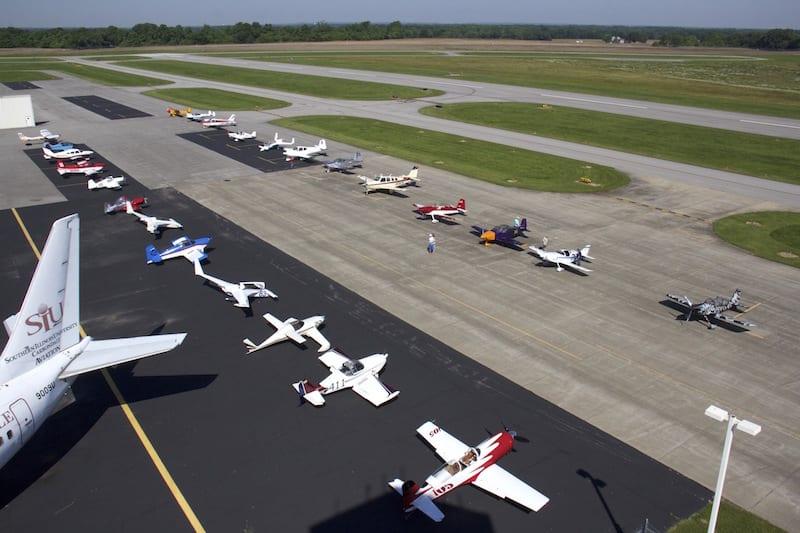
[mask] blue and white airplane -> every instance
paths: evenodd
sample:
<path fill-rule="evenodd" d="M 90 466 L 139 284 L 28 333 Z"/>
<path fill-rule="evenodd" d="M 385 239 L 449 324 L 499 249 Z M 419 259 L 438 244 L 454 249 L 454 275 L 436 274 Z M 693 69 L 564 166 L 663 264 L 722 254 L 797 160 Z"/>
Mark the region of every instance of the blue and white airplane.
<path fill-rule="evenodd" d="M 97 341 L 86 335 L 82 340 L 79 319 L 79 216 L 74 214 L 55 221 L 19 312 L 3 321 L 9 338 L 0 358 L 0 467 L 4 466 L 24 445 L 69 395 L 71 383 L 77 375 L 172 350 L 183 342 L 186 333 L 147 336 Z"/>
<path fill-rule="evenodd" d="M 210 243 L 211 237 L 201 237 L 197 239 L 192 239 L 187 236 L 183 236 L 172 241 L 171 245 L 163 251 L 159 252 L 154 245 L 147 245 L 146 252 L 147 264 L 156 263 L 161 263 L 166 260 L 178 257 L 185 257 L 189 262 L 201 261 L 207 258 L 205 251 L 206 246 Z"/>

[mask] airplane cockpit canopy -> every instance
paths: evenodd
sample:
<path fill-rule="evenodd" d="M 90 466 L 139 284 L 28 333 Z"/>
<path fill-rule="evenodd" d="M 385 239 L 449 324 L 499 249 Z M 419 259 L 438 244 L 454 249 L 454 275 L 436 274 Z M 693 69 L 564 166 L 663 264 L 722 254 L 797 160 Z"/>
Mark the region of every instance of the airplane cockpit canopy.
<path fill-rule="evenodd" d="M 342 373 L 348 376 L 352 375 L 364 369 L 364 365 L 360 361 L 356 361 L 348 360 L 343 363 L 341 370 Z"/>

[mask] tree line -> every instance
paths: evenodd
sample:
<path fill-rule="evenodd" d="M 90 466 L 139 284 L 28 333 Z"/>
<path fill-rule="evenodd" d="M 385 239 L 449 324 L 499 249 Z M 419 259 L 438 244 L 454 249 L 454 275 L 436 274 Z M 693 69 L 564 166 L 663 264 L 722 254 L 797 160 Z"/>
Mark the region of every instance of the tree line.
<path fill-rule="evenodd" d="M 548 41 L 558 39 L 601 39 L 607 42 L 651 42 L 655 45 L 671 47 L 686 46 L 737 47 L 773 50 L 800 50 L 800 31 L 788 29 L 754 30 L 662 27 L 596 26 L 574 25 L 426 24 L 403 24 L 397 21 L 386 24 L 375 24 L 365 21 L 351 24 L 329 24 L 325 22 L 299 25 L 278 25 L 240 22 L 225 26 L 171 26 L 142 23 L 129 28 L 110 26 L 103 28 L 52 28 L 42 29 L 0 28 L 0 48 L 32 48 L 89 49 L 178 45 L 189 45 L 380 40 L 391 39 L 436 38 L 503 39 Z"/>

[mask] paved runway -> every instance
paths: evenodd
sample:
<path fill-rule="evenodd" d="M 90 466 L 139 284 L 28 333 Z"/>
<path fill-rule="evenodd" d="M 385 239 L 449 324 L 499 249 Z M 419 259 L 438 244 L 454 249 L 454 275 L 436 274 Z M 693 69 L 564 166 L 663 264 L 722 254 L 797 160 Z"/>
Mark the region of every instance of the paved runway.
<path fill-rule="evenodd" d="M 712 402 L 765 426 L 758 438 L 736 437 L 725 496 L 789 529 L 797 521 L 798 408 L 796 364 L 799 274 L 793 269 L 754 258 L 714 239 L 708 221 L 733 212 L 781 207 L 779 203 L 755 200 L 738 192 L 719 192 L 645 173 L 627 188 L 609 194 L 586 196 L 513 191 L 422 168 L 422 186 L 407 198 L 362 193 L 353 176 L 325 175 L 321 169 L 266 174 L 177 137 L 200 128 L 185 121 L 164 116 L 164 103 L 141 96 L 134 90 L 99 87 L 71 78 L 42 84 L 36 95 L 37 115 L 51 130 L 90 144 L 151 189 L 169 185 L 436 339 L 587 421 L 708 486 L 714 486 L 724 430 L 701 413 Z M 553 247 L 592 243 L 596 272 L 585 278 L 537 267 L 530 256 L 497 247 L 483 248 L 468 231 L 468 226 L 510 221 L 514 214 L 526 214 L 535 240 L 547 232 Z M 680 324 L 677 311 L 660 303 L 668 291 L 700 297 L 727 293 L 739 285 L 748 305 L 757 305 L 747 318 L 760 325 L 751 334 L 708 330 L 699 323 Z M 0 204 L 41 206 L 62 197 L 23 153 L 16 138 L 0 140 L 6 158 Z M 437 465 L 430 451 L 413 437 L 413 429 L 428 415 L 465 440 L 479 440 L 486 434 L 463 421 L 480 417 L 481 408 L 451 424 L 440 415 L 428 413 L 433 402 L 422 402 L 394 436 L 405 441 L 409 462 L 401 472 L 387 467 L 381 476 L 423 477 Z M 425 236 L 434 226 L 411 213 L 411 201 L 454 201 L 459 195 L 467 198 L 469 213 L 463 225 L 435 226 L 439 248 L 432 258 L 423 252 Z M 56 104 L 61 95 L 94 93 L 155 116 L 112 122 L 78 108 Z M 365 497 L 312 519 L 316 527 L 341 523 L 378 494 L 378 480 L 360 488 Z M 180 390 L 217 387 L 222 374 L 190 364 L 179 372 L 201 375 L 175 387 Z M 412 163 L 365 152 L 365 174 L 403 171 Z M 446 374 L 473 389 L 483 390 L 483 375 L 451 359 Z M 391 355 L 384 379 L 403 391 L 397 401 L 385 407 L 400 412 L 408 392 Z M 241 126 L 269 139 L 275 130 L 263 124 L 266 114 L 250 113 L 242 116 Z M 338 395 L 323 409 L 308 416 L 324 418 L 341 399 L 356 409 L 364 400 Z M 510 506 L 475 491 L 468 503 L 497 505 L 504 520 Z M 508 467 L 552 497 L 537 472 Z M 302 372 L 313 379 L 324 370 L 311 354 Z M 204 429 L 231 415 L 228 410 L 211 409 Z M 329 144 L 331 157 L 351 154 L 356 147 Z M 620 520 L 613 505 L 602 523 L 611 531 Z M 175 283 L 186 282 L 180 264 L 166 265 L 157 272 L 182 273 Z M 209 436 L 196 428 L 179 427 L 196 440 Z M 221 245 L 215 235 L 212 263 L 222 260 Z M 561 447 L 572 438 L 567 428 L 554 437 Z M 211 273 L 236 277 L 237 270 L 209 268 Z M 283 369 L 285 386 L 301 376 Z M 223 508 L 207 495 L 201 508 Z M 595 505 L 604 506 L 588 480 L 579 476 L 595 496 Z M 173 439 L 166 421 L 154 425 Z M 504 417 L 489 401 L 490 418 Z M 582 469 L 608 483 L 608 475 Z M 507 458 L 526 461 L 524 450 Z M 366 426 L 375 420 L 352 415 Z M 295 134 L 304 145 L 316 140 Z M 544 512 L 524 519 L 544 520 Z M 447 382 L 446 391 L 464 388 Z M 362 346 L 364 353 L 385 348 Z M 181 454 L 169 464 L 184 464 Z M 492 384 L 491 395 L 505 389 Z M 397 502 L 381 500 L 388 510 Z M 336 458 L 326 455 L 328 469 Z M 158 215 L 181 217 L 159 210 Z M 158 364 L 171 364 L 166 356 Z"/>

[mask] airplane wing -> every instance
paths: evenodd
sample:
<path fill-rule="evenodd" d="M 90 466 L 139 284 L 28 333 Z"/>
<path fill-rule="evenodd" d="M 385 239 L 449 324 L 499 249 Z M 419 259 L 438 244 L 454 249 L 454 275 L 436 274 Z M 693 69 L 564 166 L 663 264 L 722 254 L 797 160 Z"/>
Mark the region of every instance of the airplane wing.
<path fill-rule="evenodd" d="M 592 270 L 579 265 L 571 261 L 557 261 L 556 263 L 560 266 L 583 272 L 592 272 Z"/>
<path fill-rule="evenodd" d="M 352 390 L 367 400 L 377 407 L 391 400 L 399 395 L 399 391 L 395 391 L 384 385 L 376 375 L 371 374 L 352 386 Z"/>
<path fill-rule="evenodd" d="M 284 325 L 284 322 L 278 319 L 273 315 L 271 313 L 267 313 L 263 315 L 263 318 L 269 322 L 274 328 L 279 329 Z"/>
<path fill-rule="evenodd" d="M 428 421 L 417 428 L 417 433 L 431 445 L 434 449 L 436 454 L 442 459 L 447 462 L 456 460 L 463 456 L 469 449 L 467 445 L 445 431 L 432 422 Z"/>
<path fill-rule="evenodd" d="M 509 499 L 525 507 L 534 511 L 539 511 L 550 499 L 539 492 L 498 465 L 494 464 L 484 470 L 472 483 L 474 485 L 501 498 Z"/>
<path fill-rule="evenodd" d="M 718 320 L 719 320 L 736 325 L 745 328 L 757 327 L 755 326 L 757 325 L 747 321 L 742 320 L 722 314 L 718 314 L 713 317 Z"/>
<path fill-rule="evenodd" d="M 330 371 L 338 371 L 349 358 L 334 350 L 329 350 L 319 357 L 318 359 L 329 368 Z"/>
<path fill-rule="evenodd" d="M 690 300 L 687 297 L 679 295 L 669 294 L 669 292 L 666 296 L 670 299 L 676 302 L 689 308 L 691 308 L 692 304 Z"/>
<path fill-rule="evenodd" d="M 236 300 L 235 306 L 240 307 L 250 307 L 250 301 L 248 296 L 241 290 L 236 287 L 231 287 L 231 296 Z"/>
<path fill-rule="evenodd" d="M 91 340 L 81 354 L 72 361 L 59 375 L 59 379 L 64 379 L 88 372 L 158 354 L 172 349 L 181 344 L 186 336 L 185 332 L 181 333 L 106 340 Z"/>
<path fill-rule="evenodd" d="M 307 330 L 304 334 L 312 339 L 320 345 L 319 352 L 327 352 L 331 347 L 330 343 L 321 333 L 316 327 Z"/>
<path fill-rule="evenodd" d="M 206 258 L 207 256 L 202 250 L 196 247 L 192 247 L 183 252 L 179 253 L 191 262 L 198 261 Z"/>

